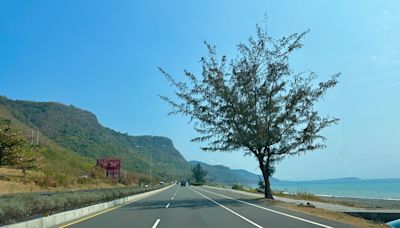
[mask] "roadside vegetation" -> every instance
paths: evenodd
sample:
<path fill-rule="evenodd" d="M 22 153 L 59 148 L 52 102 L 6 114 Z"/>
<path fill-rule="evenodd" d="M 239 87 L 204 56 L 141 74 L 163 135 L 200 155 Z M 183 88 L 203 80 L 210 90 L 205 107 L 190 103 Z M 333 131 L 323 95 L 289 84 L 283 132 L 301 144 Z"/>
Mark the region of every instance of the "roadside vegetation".
<path fill-rule="evenodd" d="M 93 114 L 73 107 L 51 102 L 40 102 L 16 101 L 0 96 L 0 195 L 5 194 L 24 192 L 59 191 L 95 188 L 107 188 L 127 186 L 143 186 L 151 183 L 148 172 L 149 164 L 149 153 L 158 157 L 152 160 L 152 172 L 151 185 L 157 184 L 161 181 L 171 181 L 190 173 L 189 166 L 174 147 L 171 140 L 161 137 L 142 136 L 133 137 L 113 131 L 100 125 Z M 117 179 L 105 178 L 104 170 L 95 168 L 96 162 L 95 158 L 120 156 L 119 152 L 123 153 L 121 178 Z M 90 155 L 85 157 L 86 151 Z M 129 160 L 124 156 L 130 156 Z M 106 137 L 112 139 L 107 141 Z"/>
<path fill-rule="evenodd" d="M 74 188 L 103 187 L 115 187 L 132 184 L 139 177 L 140 181 L 144 178 L 135 174 L 136 179 L 133 179 L 131 174 L 127 175 L 127 178 L 123 178 L 119 180 L 115 180 L 104 178 L 104 171 L 93 168 L 86 171 L 82 170 L 81 176 L 72 170 L 68 171 L 63 169 L 62 162 L 55 162 L 59 166 L 57 170 L 52 163 L 48 156 L 55 151 L 50 147 L 33 143 L 34 139 L 28 137 L 11 125 L 11 121 L 2 120 L 0 123 L 0 194 L 49 190 L 62 190 Z"/>
<path fill-rule="evenodd" d="M 311 201 L 335 204 L 352 207 L 363 207 L 356 203 L 348 200 L 343 200 L 339 198 L 327 198 L 321 197 L 311 193 L 303 191 L 301 191 L 294 193 L 289 193 L 281 191 L 276 191 L 272 190 L 272 192 L 273 196 L 286 198 L 298 200 Z M 263 193 L 263 189 L 257 188 L 251 188 L 243 185 L 237 184 L 231 186 L 231 189 L 247 192 L 252 193 Z M 227 188 L 227 186 L 217 185 L 215 185 L 207 184 L 211 186 L 218 187 Z"/>
<path fill-rule="evenodd" d="M 145 192 L 163 187 L 164 186 L 157 186 L 150 187 L 127 187 L 107 189 L 84 190 L 64 192 L 48 193 L 26 193 L 2 196 L 0 198 L 0 225 L 3 225 L 22 221 L 37 217 L 47 216 L 53 214 L 105 202 Z"/>
<path fill-rule="evenodd" d="M 294 193 L 287 193 L 280 191 L 273 191 L 273 195 L 276 196 L 287 198 L 302 200 L 316 201 L 319 202 L 329 202 L 314 194 L 308 192 L 302 191 L 301 191 Z"/>
<path fill-rule="evenodd" d="M 53 179 L 57 186 L 67 188 L 76 185 L 78 181 L 92 185 L 91 180 L 96 183 L 101 181 L 86 177 L 90 176 L 98 158 L 107 158 L 116 157 L 122 159 L 122 172 L 123 176 L 127 173 L 127 182 L 140 185 L 145 182 L 149 183 L 148 173 L 150 160 L 152 164 L 152 185 L 162 181 L 175 180 L 183 176 L 190 175 L 190 165 L 175 148 L 171 140 L 165 137 L 149 136 L 132 136 L 112 130 L 101 125 L 94 114 L 75 107 L 53 102 L 37 102 L 13 100 L 0 96 L 0 122 L 8 123 L 13 132 L 25 139 L 35 154 L 34 158 L 39 158 L 40 166 L 31 170 L 42 172 L 44 176 L 49 176 L 49 179 Z M 4 164 L 0 167 L 17 168 L 13 165 L 9 166 Z M 149 159 L 150 155 L 157 159 Z M 31 167 L 26 165 L 27 170 Z"/>
<path fill-rule="evenodd" d="M 204 170 L 203 169 L 199 163 L 191 169 L 192 173 L 192 177 L 194 181 L 193 181 L 189 184 L 196 186 L 200 186 L 205 184 L 206 182 L 206 180 L 207 172 Z"/>

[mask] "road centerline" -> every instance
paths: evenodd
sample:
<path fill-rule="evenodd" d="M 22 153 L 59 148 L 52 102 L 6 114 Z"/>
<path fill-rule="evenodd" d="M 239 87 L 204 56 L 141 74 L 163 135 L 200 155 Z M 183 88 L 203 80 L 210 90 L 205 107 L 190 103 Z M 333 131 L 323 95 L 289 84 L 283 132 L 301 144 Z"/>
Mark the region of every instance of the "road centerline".
<path fill-rule="evenodd" d="M 214 200 L 193 189 L 190 186 L 189 189 L 203 197 L 218 205 L 219 206 L 235 215 L 251 224 L 256 227 L 260 228 L 264 228 L 263 227 L 254 222 L 247 218 L 228 208 Z"/>
<path fill-rule="evenodd" d="M 201 191 L 207 192 L 224 198 L 233 200 L 239 202 L 264 210 L 271 212 L 288 217 L 311 224 L 322 227 L 327 228 L 333 228 L 333 227 L 319 223 L 305 219 L 295 216 L 281 212 L 264 207 L 254 204 L 244 201 L 233 198 L 226 196 L 210 191 L 204 189 L 196 188 L 199 189 Z"/>

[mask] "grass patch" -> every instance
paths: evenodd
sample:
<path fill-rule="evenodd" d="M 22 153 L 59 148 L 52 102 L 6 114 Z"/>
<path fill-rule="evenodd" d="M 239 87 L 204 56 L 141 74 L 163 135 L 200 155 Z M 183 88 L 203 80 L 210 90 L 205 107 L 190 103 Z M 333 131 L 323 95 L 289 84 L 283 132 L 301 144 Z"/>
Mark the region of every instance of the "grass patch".
<path fill-rule="evenodd" d="M 335 204 L 352 207 L 360 207 L 359 205 L 354 202 L 350 201 L 334 199 L 329 199 L 320 197 L 314 194 L 308 192 L 302 191 L 292 194 L 281 191 L 273 191 L 273 196 L 274 196 L 293 199 L 299 200 L 312 201 L 326 203 Z M 255 193 L 262 193 L 262 191 L 258 189 L 249 188 L 245 186 L 239 185 L 236 185 L 232 186 L 232 190 L 233 189 L 246 192 Z"/>
<path fill-rule="evenodd" d="M 235 190 L 237 190 L 247 192 L 253 193 L 257 193 L 259 192 L 255 189 L 245 186 L 237 184 L 234 184 L 231 188 Z"/>
<path fill-rule="evenodd" d="M 285 193 L 281 191 L 273 191 L 273 196 L 275 196 L 287 198 L 302 200 L 316 201 L 319 202 L 329 202 L 322 198 L 311 193 L 305 192 L 298 192 L 294 194 Z"/>
<path fill-rule="evenodd" d="M 24 176 L 21 170 L 2 167 L 0 169 L 0 195 L 9 194 L 33 192 L 53 191 L 63 191 L 84 189 L 125 187 L 122 181 L 120 184 L 113 180 L 105 178 L 94 178 L 90 177 L 88 178 L 70 177 L 59 173 L 47 174 L 42 171 L 35 171 L 31 170 L 27 171 L 26 175 Z"/>

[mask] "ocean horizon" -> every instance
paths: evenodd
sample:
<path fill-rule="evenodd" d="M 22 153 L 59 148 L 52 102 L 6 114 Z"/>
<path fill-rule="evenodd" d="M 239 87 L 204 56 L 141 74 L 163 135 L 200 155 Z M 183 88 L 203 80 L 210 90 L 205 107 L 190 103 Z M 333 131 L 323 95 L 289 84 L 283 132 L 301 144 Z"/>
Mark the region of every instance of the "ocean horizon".
<path fill-rule="evenodd" d="M 369 199 L 400 200 L 400 177 L 395 179 L 341 179 L 329 181 L 325 180 L 317 181 L 281 181 L 271 182 L 271 188 L 275 191 L 280 191 L 290 193 L 305 192 L 314 194 L 319 196 L 332 197 L 345 197 Z M 257 185 L 252 185 L 249 187 L 257 187 Z"/>

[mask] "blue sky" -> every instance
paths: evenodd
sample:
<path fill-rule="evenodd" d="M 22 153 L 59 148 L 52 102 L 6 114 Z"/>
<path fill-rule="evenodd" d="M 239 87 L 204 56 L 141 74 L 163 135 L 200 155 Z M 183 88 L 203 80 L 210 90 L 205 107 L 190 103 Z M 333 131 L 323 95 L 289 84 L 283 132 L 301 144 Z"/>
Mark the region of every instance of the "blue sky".
<path fill-rule="evenodd" d="M 312 70 L 318 73 L 320 81 L 334 73 L 342 72 L 339 85 L 328 93 L 325 99 L 317 106 L 322 113 L 340 117 L 340 123 L 323 132 L 328 138 L 327 149 L 284 160 L 277 166 L 276 178 L 298 180 L 355 176 L 363 178 L 399 177 L 398 164 L 400 153 L 400 4 L 397 0 L 387 1 L 305 1 L 262 1 L 216 0 L 188 1 L 84 1 L 80 0 L 48 1 L 24 1 L 2 0 L 0 4 L 0 94 L 15 99 L 42 101 L 55 101 L 73 105 L 94 112 L 102 125 L 134 135 L 150 134 L 166 136 L 172 139 L 187 160 L 195 160 L 258 172 L 255 160 L 251 157 L 243 157 L 241 151 L 231 154 L 201 152 L 198 144 L 189 142 L 196 134 L 185 118 L 166 116 L 170 108 L 158 98 L 157 94 L 172 95 L 171 89 L 156 68 L 161 65 L 178 79 L 183 79 L 183 69 L 198 73 L 200 56 L 206 54 L 203 39 L 217 45 L 219 53 L 236 56 L 235 44 L 245 40 L 254 33 L 256 23 L 267 25 L 270 34 L 276 37 L 311 29 L 304 42 L 305 46 L 292 57 L 292 65 L 295 70 Z"/>

